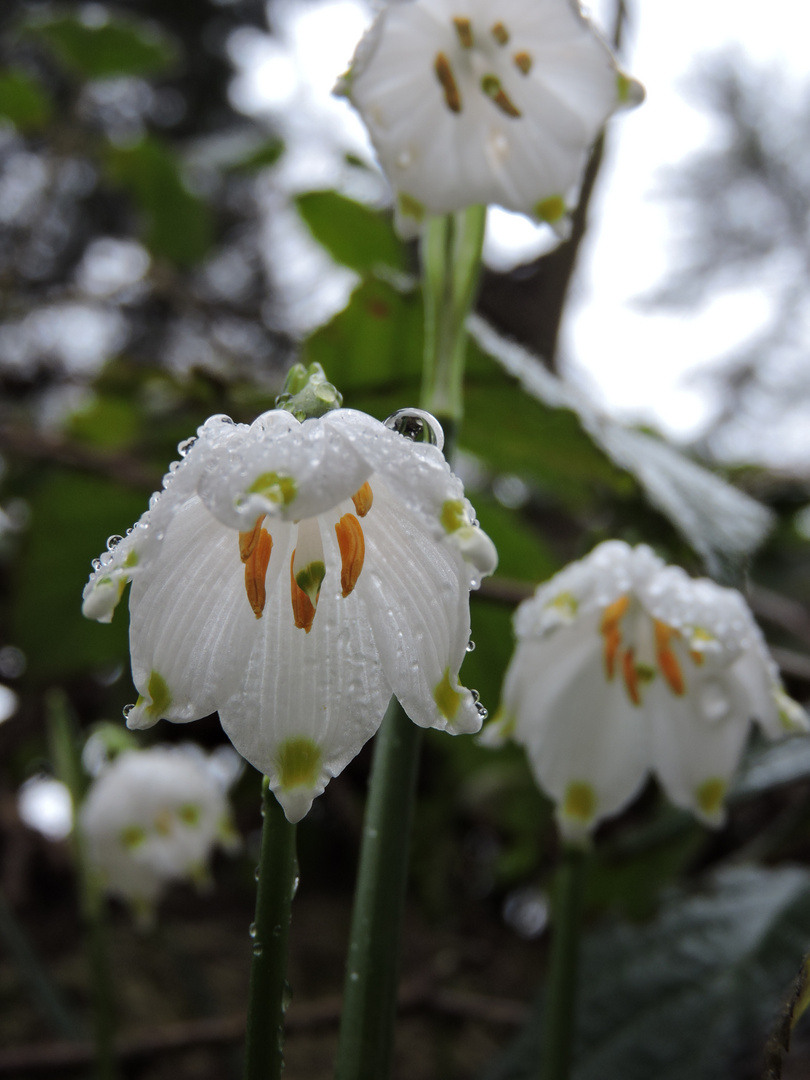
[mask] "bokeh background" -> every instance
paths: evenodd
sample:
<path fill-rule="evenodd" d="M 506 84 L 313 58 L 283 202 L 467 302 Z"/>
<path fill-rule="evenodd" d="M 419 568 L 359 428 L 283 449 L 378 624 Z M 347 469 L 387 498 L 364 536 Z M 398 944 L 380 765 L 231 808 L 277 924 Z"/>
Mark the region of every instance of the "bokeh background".
<path fill-rule="evenodd" d="M 48 745 L 48 701 L 61 689 L 84 736 L 133 700 L 124 611 L 106 628 L 81 619 L 79 598 L 93 557 L 137 519 L 183 440 L 212 412 L 248 421 L 271 405 L 293 360 L 320 361 L 348 404 L 382 417 L 419 399 L 422 319 L 415 251 L 392 233 L 386 191 L 358 119 L 329 93 L 371 14 L 355 0 L 184 0 L 86 4 L 4 0 L 0 20 L 0 1076 L 88 1077 L 89 996 L 66 807 Z M 745 589 L 794 696 L 810 697 L 810 368 L 807 363 L 810 200 L 806 15 L 797 0 L 770 0 L 766 19 L 738 2 L 604 1 L 592 13 L 649 91 L 644 108 L 615 120 L 591 160 L 571 239 L 565 243 L 500 210 L 490 213 L 479 313 L 502 337 L 480 330 L 472 347 L 457 469 L 502 558 L 498 573 L 473 600 L 474 649 L 463 675 L 494 711 L 511 648 L 510 612 L 534 585 L 608 536 L 652 544 L 667 558 Z M 800 742 L 774 749 L 755 744 L 733 798 L 728 827 L 713 835 L 665 805 L 652 784 L 632 810 L 601 830 L 590 883 L 576 1080 L 759 1077 L 765 1047 L 810 941 L 810 751 Z M 413 845 L 397 1066 L 401 1078 L 516 1080 L 532 1075 L 556 842 L 550 812 L 517 750 L 485 751 L 471 739 L 427 735 Z M 246 767 L 232 795 L 244 851 L 215 861 L 211 892 L 177 886 L 162 904 L 156 929 L 138 932 L 125 908 L 111 905 L 110 939 L 125 1077 L 239 1077 L 259 825 L 257 774 Z M 330 1077 L 370 748 L 317 801 L 299 831 L 301 885 L 294 906 L 287 1074 L 294 1080 Z M 216 716 L 180 729 L 163 723 L 143 739 L 222 744 Z M 782 1076 L 810 1075 L 810 1032 L 797 1027 Z M 59 1008 L 36 982 L 44 971 Z"/>

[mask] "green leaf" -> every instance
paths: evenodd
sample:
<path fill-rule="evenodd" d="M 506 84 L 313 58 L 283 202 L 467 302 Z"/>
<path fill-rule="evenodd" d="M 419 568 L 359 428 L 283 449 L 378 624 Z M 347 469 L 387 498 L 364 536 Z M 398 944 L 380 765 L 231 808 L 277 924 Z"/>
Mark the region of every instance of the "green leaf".
<path fill-rule="evenodd" d="M 280 138 L 272 137 L 252 148 L 241 157 L 230 163 L 229 167 L 235 171 L 253 172 L 274 165 L 282 155 L 285 148 L 284 143 Z"/>
<path fill-rule="evenodd" d="M 300 214 L 317 241 L 325 247 L 336 261 L 365 276 L 373 273 L 380 267 L 401 271 L 406 271 L 409 262 L 406 248 L 395 232 L 388 216 L 331 191 L 320 191 L 298 195 L 296 201 Z"/>
<path fill-rule="evenodd" d="M 51 101 L 39 82 L 23 72 L 16 70 L 0 71 L 0 116 L 10 120 L 20 131 L 29 131 L 41 128 L 47 123 L 51 114 Z"/>
<path fill-rule="evenodd" d="M 134 146 L 111 148 L 108 158 L 108 171 L 112 182 L 124 188 L 132 195 L 144 217 L 144 243 L 154 255 L 164 257 L 182 266 L 194 265 L 205 256 L 212 244 L 213 230 L 212 215 L 207 205 L 184 186 L 177 159 L 166 145 L 148 136 Z"/>
<path fill-rule="evenodd" d="M 101 8 L 102 18 L 96 21 L 85 20 L 73 15 L 63 15 L 48 19 L 32 18 L 25 27 L 26 31 L 48 46 L 59 60 L 83 79 L 96 79 L 117 76 L 149 76 L 164 72 L 177 61 L 177 49 L 174 42 L 156 25 L 140 19 L 118 15 L 112 18 Z"/>
<path fill-rule="evenodd" d="M 138 436 L 140 420 L 139 411 L 133 402 L 119 397 L 100 396 L 95 398 L 71 417 L 67 430 L 69 434 L 85 442 L 110 449 L 122 449 L 130 445 Z"/>
<path fill-rule="evenodd" d="M 130 492 L 107 480 L 55 468 L 46 472 L 28 498 L 32 523 L 14 576 L 9 638 L 27 654 L 27 676 L 36 683 L 126 661 L 128 654 L 126 605 L 123 601 L 112 625 L 99 625 L 81 615 L 81 594 L 90 572 L 90 560 L 103 551 L 108 535 L 123 533 L 146 508 L 146 495 Z"/>
<path fill-rule="evenodd" d="M 417 292 L 401 293 L 385 282 L 370 277 L 354 291 L 347 307 L 307 339 L 303 348 L 302 361 L 307 365 L 313 362 L 321 363 L 329 379 L 343 394 L 346 405 L 355 408 L 366 408 L 375 415 L 387 415 L 395 408 L 416 403 L 421 375 L 423 324 L 421 298 Z"/>
<path fill-rule="evenodd" d="M 734 1063 L 743 1056 L 759 1059 L 775 1015 L 810 940 L 810 873 L 797 867 L 769 870 L 753 867 L 735 867 L 717 874 L 704 893 L 674 895 L 651 923 L 639 926 L 616 922 L 585 938 L 580 972 L 580 996 L 573 1080 L 718 1080 L 735 1075 Z M 534 1008 L 530 1022 L 502 1057 L 485 1070 L 480 1080 L 536 1080 L 542 1025 L 542 996 Z"/>

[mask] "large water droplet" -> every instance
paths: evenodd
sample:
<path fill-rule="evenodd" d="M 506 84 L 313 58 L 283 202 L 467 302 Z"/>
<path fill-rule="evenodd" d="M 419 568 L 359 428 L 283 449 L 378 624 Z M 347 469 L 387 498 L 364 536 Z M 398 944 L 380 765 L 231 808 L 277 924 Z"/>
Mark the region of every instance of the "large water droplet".
<path fill-rule="evenodd" d="M 179 453 L 181 457 L 185 457 L 193 446 L 198 441 L 196 436 L 192 436 L 180 442 L 177 447 Z"/>
<path fill-rule="evenodd" d="M 107 538 L 106 545 L 107 549 L 110 551 L 114 550 L 115 547 L 122 542 L 123 538 L 121 535 L 114 534 Z"/>
<path fill-rule="evenodd" d="M 133 702 L 124 706 L 122 713 L 125 720 L 127 719 L 136 706 Z"/>
<path fill-rule="evenodd" d="M 475 689 L 469 689 L 474 702 L 477 704 L 480 699 L 480 693 Z"/>
<path fill-rule="evenodd" d="M 468 641 L 466 648 L 466 653 L 470 653 L 474 651 L 476 646 L 474 641 L 472 639 Z"/>
<path fill-rule="evenodd" d="M 442 449 L 444 444 L 444 434 L 440 424 L 432 415 L 424 410 L 413 408 L 397 410 L 384 421 L 385 426 L 413 442 L 430 444 Z"/>
<path fill-rule="evenodd" d="M 488 717 L 489 714 L 487 709 L 481 702 L 476 702 L 476 707 L 478 714 L 482 721 L 485 721 Z"/>

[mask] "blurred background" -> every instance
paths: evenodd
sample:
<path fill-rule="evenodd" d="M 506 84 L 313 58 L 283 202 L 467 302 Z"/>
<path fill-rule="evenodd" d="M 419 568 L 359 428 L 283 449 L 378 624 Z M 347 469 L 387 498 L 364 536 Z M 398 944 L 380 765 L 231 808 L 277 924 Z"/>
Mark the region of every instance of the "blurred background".
<path fill-rule="evenodd" d="M 86 4 L 4 0 L 0 20 L 0 1076 L 87 1076 L 88 987 L 70 846 L 70 806 L 54 782 L 47 721 L 49 693 L 63 689 L 83 736 L 133 700 L 124 611 L 107 627 L 81 619 L 79 598 L 93 558 L 139 517 L 182 441 L 212 412 L 247 421 L 271 405 L 293 360 L 320 361 L 348 404 L 382 417 L 419 399 L 422 319 L 415 250 L 392 233 L 387 192 L 358 118 L 330 93 L 372 13 L 358 0 L 184 0 Z M 502 561 L 473 603 L 474 649 L 462 674 L 494 712 L 511 646 L 510 611 L 534 585 L 609 536 L 650 543 L 667 558 L 745 588 L 791 691 L 803 703 L 810 694 L 810 366 L 807 362 L 810 216 L 810 85 L 806 69 L 807 13 L 799 0 L 771 0 L 766 10 L 725 0 L 603 0 L 592 14 L 649 94 L 641 110 L 615 118 L 591 161 L 569 242 L 500 210 L 490 211 L 479 314 L 563 380 L 568 398 L 528 391 L 519 371 L 481 339 L 473 346 L 457 468 Z M 759 1077 L 763 1047 L 810 938 L 810 756 L 804 748 L 753 748 L 723 833 L 709 834 L 648 791 L 628 813 L 602 830 L 588 901 L 587 995 L 577 1079 Z M 517 750 L 484 751 L 471 740 L 428 733 L 417 806 L 398 1057 L 400 1077 L 515 1079 L 532 1075 L 532 1043 L 520 1038 L 542 973 L 556 840 L 549 810 Z M 177 885 L 161 905 L 156 929 L 141 933 L 123 907 L 111 905 L 111 955 L 126 1077 L 238 1077 L 258 839 L 258 776 L 247 767 L 232 793 L 242 854 L 217 857 L 210 892 Z M 299 830 L 301 884 L 294 910 L 287 1074 L 294 1080 L 330 1077 L 369 747 L 317 802 Z M 161 723 L 144 742 L 195 739 L 210 750 L 224 741 L 216 716 L 180 729 Z M 676 918 L 704 944 L 699 973 L 666 953 Z M 798 1028 L 784 1077 L 810 1074 L 810 1036 Z M 598 972 L 621 970 L 619 943 L 652 958 L 608 987 Z M 665 1031 L 697 1031 L 693 1058 L 666 1052 Z M 667 474 L 646 475 L 643 446 L 665 454 Z M 657 991 L 647 1035 L 629 1022 Z M 751 498 L 706 485 L 703 464 Z M 49 1009 L 33 971 L 43 972 L 60 1005 Z M 683 979 L 682 995 L 664 994 L 662 972 Z M 751 908 L 736 903 L 744 871 Z M 659 1058 L 638 1053 L 647 1038 Z"/>

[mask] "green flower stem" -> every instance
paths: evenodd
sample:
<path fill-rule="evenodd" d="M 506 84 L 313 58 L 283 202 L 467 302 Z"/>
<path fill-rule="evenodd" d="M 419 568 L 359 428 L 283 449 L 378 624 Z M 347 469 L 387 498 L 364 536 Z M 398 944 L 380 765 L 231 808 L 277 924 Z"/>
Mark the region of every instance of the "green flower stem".
<path fill-rule="evenodd" d="M 85 945 L 90 977 L 94 1027 L 95 1055 L 95 1074 L 98 1080 L 117 1080 L 118 1072 L 114 1043 L 115 1027 L 115 1001 L 109 959 L 106 903 L 102 886 L 87 860 L 84 839 L 79 828 L 74 826 L 72 839 L 77 870 L 80 913 L 84 927 Z M 87 789 L 87 779 L 82 769 L 78 735 L 66 696 L 54 690 L 47 699 L 48 728 L 51 756 L 56 775 L 68 787 L 73 805 L 75 819 Z"/>
<path fill-rule="evenodd" d="M 244 1073 L 245 1080 L 279 1080 L 283 1070 L 284 1015 L 287 1007 L 289 988 L 286 980 L 287 952 L 292 900 L 295 891 L 297 875 L 296 844 L 296 827 L 288 822 L 265 777 L 262 786 L 262 808 L 263 822 L 255 921 L 250 931 L 253 940 Z"/>
<path fill-rule="evenodd" d="M 401 935 L 408 867 L 413 805 L 422 732 L 403 710 L 396 698 L 392 698 L 376 738 L 352 921 L 335 1080 L 385 1080 L 391 1073 L 393 1034 L 396 1014 Z"/>
<path fill-rule="evenodd" d="M 581 847 L 569 846 L 564 849 L 561 863 L 556 876 L 552 908 L 552 937 L 547 981 L 541 1080 L 568 1080 L 571 1067 L 575 1018 L 578 961 L 582 906 L 586 874 L 587 852 Z"/>
<path fill-rule="evenodd" d="M 422 397 L 421 406 L 443 420 L 460 421 L 463 409 L 463 381 L 467 338 L 465 323 L 476 294 L 481 260 L 486 214 L 485 206 L 475 206 L 452 214 L 429 219 L 422 238 L 423 289 L 425 315 L 425 342 Z"/>

